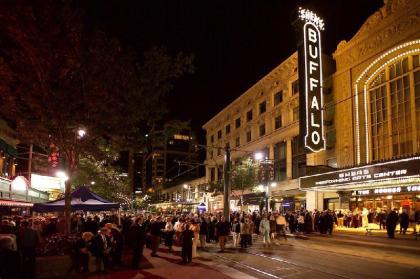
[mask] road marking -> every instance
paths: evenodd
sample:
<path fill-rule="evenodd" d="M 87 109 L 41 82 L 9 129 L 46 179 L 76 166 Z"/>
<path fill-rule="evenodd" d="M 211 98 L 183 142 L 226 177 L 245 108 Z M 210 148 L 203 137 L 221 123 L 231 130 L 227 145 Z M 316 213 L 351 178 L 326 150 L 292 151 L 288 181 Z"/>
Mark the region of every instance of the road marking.
<path fill-rule="evenodd" d="M 225 261 L 229 261 L 246 268 L 250 269 L 254 271 L 262 274 L 269 277 L 278 279 L 282 279 L 284 278 L 275 275 L 253 267 L 239 262 L 225 257 L 219 256 L 221 255 L 216 255 L 216 257 L 218 257 L 225 260 Z"/>

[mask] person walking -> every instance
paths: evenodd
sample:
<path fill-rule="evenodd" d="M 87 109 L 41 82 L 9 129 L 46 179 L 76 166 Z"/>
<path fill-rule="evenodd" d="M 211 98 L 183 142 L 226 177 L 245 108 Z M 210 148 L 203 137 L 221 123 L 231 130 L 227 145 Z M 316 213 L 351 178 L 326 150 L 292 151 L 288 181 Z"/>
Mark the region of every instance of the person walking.
<path fill-rule="evenodd" d="M 236 217 L 233 222 L 231 231 L 233 236 L 233 246 L 234 248 L 238 245 L 240 244 L 240 223 Z"/>
<path fill-rule="evenodd" d="M 270 246 L 270 225 L 266 215 L 265 213 L 264 215 L 261 221 L 260 220 L 259 230 L 263 238 L 264 247 L 266 246 Z"/>
<path fill-rule="evenodd" d="M 131 267 L 134 269 L 138 269 L 143 255 L 143 249 L 145 244 L 146 238 L 146 228 L 144 224 L 143 223 L 143 217 L 139 216 L 141 217 L 136 218 L 134 222 L 129 229 L 128 234 L 129 243 L 132 249 L 132 254 L 133 252 Z"/>
<path fill-rule="evenodd" d="M 205 249 L 206 245 L 206 240 L 208 233 L 208 224 L 205 218 L 203 217 L 201 217 L 201 219 L 199 231 L 200 249 Z"/>
<path fill-rule="evenodd" d="M 194 234 L 192 230 L 190 228 L 191 223 L 188 220 L 184 226 L 183 231 L 181 235 L 182 249 L 182 254 L 181 252 L 182 258 L 182 262 L 185 264 L 191 263 L 192 259 L 192 249 Z"/>
<path fill-rule="evenodd" d="M 409 215 L 407 213 L 406 209 L 403 209 L 402 213 L 399 215 L 400 229 L 399 234 L 404 233 L 402 234 L 406 234 L 407 228 L 408 230 L 409 222 Z"/>
<path fill-rule="evenodd" d="M 224 252 L 227 239 L 230 229 L 229 221 L 228 223 L 223 215 L 220 220 L 216 225 L 216 234 L 218 238 L 220 247 L 220 252 Z"/>
<path fill-rule="evenodd" d="M 247 218 L 245 218 L 243 223 L 240 224 L 240 235 L 241 241 L 240 239 L 241 248 L 247 248 L 249 240 L 248 242 L 248 240 L 250 229 L 249 219 Z"/>
<path fill-rule="evenodd" d="M 273 214 L 270 214 L 269 220 L 270 228 L 270 238 L 273 239 L 275 238 L 276 228 L 276 222 L 275 218 Z"/>
<path fill-rule="evenodd" d="M 287 238 L 285 229 L 286 227 L 286 218 L 280 212 L 276 219 L 276 225 L 277 237 L 281 236 L 279 235 L 282 234 L 286 240 Z"/>
<path fill-rule="evenodd" d="M 386 222 L 386 226 L 388 237 L 389 238 L 394 238 L 395 236 L 395 230 L 398 220 L 397 208 L 393 210 L 391 210 L 387 217 Z"/>
<path fill-rule="evenodd" d="M 192 253 L 192 258 L 196 258 L 198 256 L 197 251 L 198 242 L 199 238 L 199 226 L 195 219 L 193 219 L 192 218 L 190 227 L 193 232 L 193 236 Z"/>

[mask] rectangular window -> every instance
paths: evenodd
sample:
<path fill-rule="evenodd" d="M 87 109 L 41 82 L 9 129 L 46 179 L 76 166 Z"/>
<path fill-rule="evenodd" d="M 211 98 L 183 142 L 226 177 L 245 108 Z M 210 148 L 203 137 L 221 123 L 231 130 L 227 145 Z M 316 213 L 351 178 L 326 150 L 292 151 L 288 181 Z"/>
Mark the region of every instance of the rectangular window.
<path fill-rule="evenodd" d="M 259 110 L 260 114 L 262 114 L 266 112 L 266 101 L 265 101 L 259 104 Z"/>
<path fill-rule="evenodd" d="M 230 124 L 229 124 L 225 127 L 225 131 L 226 135 L 230 133 Z"/>
<path fill-rule="evenodd" d="M 235 128 L 239 128 L 241 125 L 241 119 L 239 118 L 238 117 L 235 121 Z"/>
<path fill-rule="evenodd" d="M 305 175 L 306 171 L 306 156 L 305 151 L 303 145 L 303 139 L 299 136 L 297 136 L 293 138 L 292 143 L 292 178 L 297 178 Z"/>
<path fill-rule="evenodd" d="M 247 142 L 250 142 L 252 140 L 251 131 L 248 131 L 246 135 Z"/>
<path fill-rule="evenodd" d="M 277 129 L 281 128 L 282 124 L 282 120 L 281 115 L 280 115 L 276 117 L 275 120 L 275 129 Z"/>
<path fill-rule="evenodd" d="M 274 161 L 275 159 L 274 170 L 275 180 L 278 181 L 286 180 L 287 178 L 287 165 L 286 161 L 287 143 L 285 142 L 281 142 L 274 145 Z"/>
<path fill-rule="evenodd" d="M 259 128 L 259 134 L 260 136 L 264 136 L 266 132 L 265 125 L 265 123 L 264 123 L 260 125 Z"/>
<path fill-rule="evenodd" d="M 294 95 L 298 93 L 299 93 L 299 80 L 294 80 L 296 81 L 292 82 L 292 87 L 291 85 L 292 89 L 291 87 L 292 91 L 292 95 Z"/>
<path fill-rule="evenodd" d="M 222 131 L 220 129 L 217 134 L 218 139 L 221 139 L 222 135 Z"/>
<path fill-rule="evenodd" d="M 214 143 L 214 135 L 211 135 L 210 140 L 211 143 Z"/>
<path fill-rule="evenodd" d="M 235 142 L 235 147 L 239 147 L 240 145 L 240 137 L 236 137 Z"/>
<path fill-rule="evenodd" d="M 221 154 L 221 149 L 219 148 L 217 148 L 217 156 L 220 156 Z"/>
<path fill-rule="evenodd" d="M 283 92 L 282 90 L 278 92 L 274 95 L 274 106 L 276 106 L 280 104 L 281 102 L 282 104 L 283 98 Z"/>
<path fill-rule="evenodd" d="M 293 109 L 293 122 L 298 121 L 299 119 L 299 106 L 294 108 Z"/>
<path fill-rule="evenodd" d="M 250 111 L 248 111 L 246 116 L 247 120 L 247 122 L 251 121 L 253 117 L 253 114 L 251 109 Z"/>

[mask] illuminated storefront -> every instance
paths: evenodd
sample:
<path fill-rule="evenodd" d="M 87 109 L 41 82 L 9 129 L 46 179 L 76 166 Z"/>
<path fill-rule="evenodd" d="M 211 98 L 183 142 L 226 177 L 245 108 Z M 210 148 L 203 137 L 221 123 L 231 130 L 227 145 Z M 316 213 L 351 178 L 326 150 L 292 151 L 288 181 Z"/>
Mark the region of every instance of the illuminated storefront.
<path fill-rule="evenodd" d="M 307 176 L 301 177 L 299 181 L 300 188 L 305 191 L 329 192 L 337 197 L 329 199 L 324 199 L 324 209 L 349 209 L 352 210 L 365 208 L 376 210 L 389 210 L 394 208 L 411 210 L 420 207 L 420 157 L 407 158 L 368 165 L 360 167 L 349 168 Z M 335 204 L 333 208 L 329 205 L 330 201 Z"/>

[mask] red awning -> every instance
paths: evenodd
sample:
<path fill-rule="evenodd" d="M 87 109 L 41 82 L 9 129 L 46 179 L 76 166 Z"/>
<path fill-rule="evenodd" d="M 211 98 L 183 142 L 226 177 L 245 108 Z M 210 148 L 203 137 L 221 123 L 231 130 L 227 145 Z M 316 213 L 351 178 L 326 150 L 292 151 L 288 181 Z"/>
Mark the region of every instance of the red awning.
<path fill-rule="evenodd" d="M 22 202 L 10 200 L 0 200 L 0 206 L 20 207 L 33 207 L 34 204 L 32 203 Z"/>

